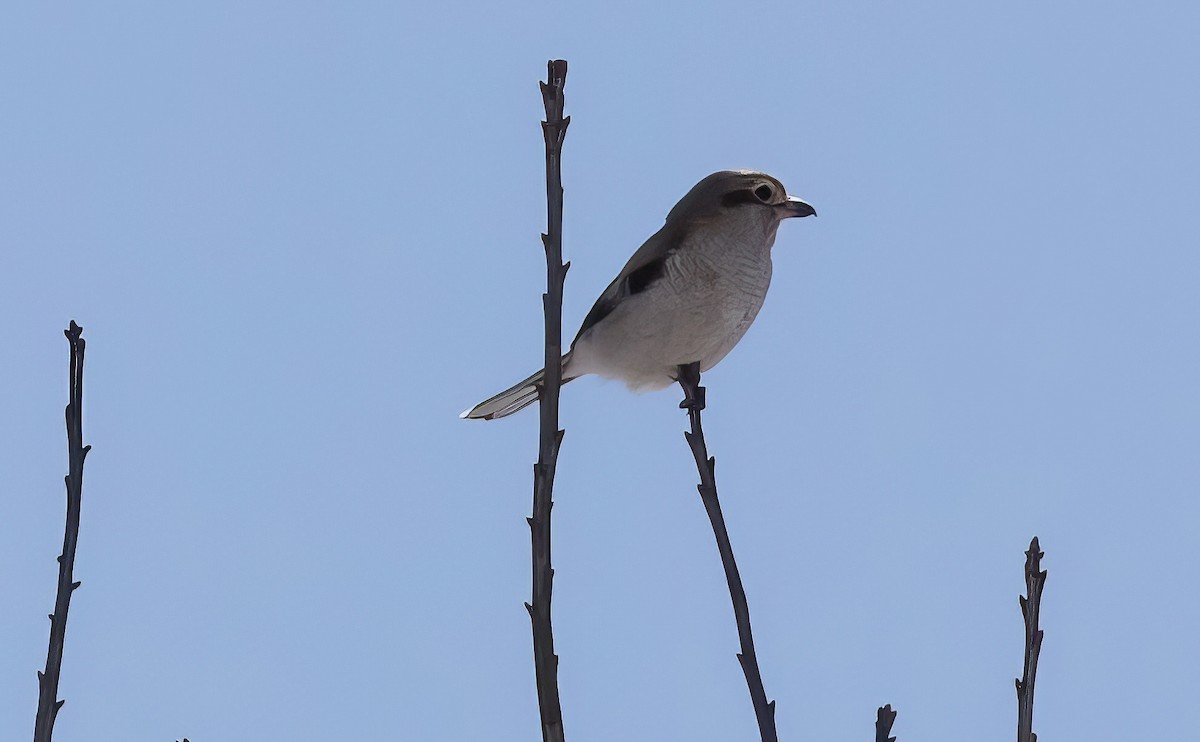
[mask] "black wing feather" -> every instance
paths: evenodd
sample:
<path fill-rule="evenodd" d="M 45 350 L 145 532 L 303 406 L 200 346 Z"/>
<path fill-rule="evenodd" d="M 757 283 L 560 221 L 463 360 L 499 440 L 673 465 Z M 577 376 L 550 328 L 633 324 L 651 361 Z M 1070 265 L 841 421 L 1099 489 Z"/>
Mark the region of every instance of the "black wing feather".
<path fill-rule="evenodd" d="M 608 316 L 616 306 L 629 297 L 642 293 L 665 275 L 668 254 L 654 260 L 632 271 L 608 290 L 600 297 L 586 316 L 577 335 L 576 340 L 586 331 Z"/>
<path fill-rule="evenodd" d="M 665 256 L 636 269 L 625 280 L 625 290 L 627 296 L 639 294 L 664 275 L 666 259 Z"/>

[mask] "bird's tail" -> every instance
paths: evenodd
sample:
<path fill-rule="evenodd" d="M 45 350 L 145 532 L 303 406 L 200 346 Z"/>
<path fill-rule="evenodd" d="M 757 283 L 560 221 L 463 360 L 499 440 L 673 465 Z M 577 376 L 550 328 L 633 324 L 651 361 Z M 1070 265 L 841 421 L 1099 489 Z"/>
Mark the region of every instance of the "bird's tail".
<path fill-rule="evenodd" d="M 482 419 L 489 420 L 509 416 L 538 400 L 538 387 L 543 381 L 543 370 L 538 370 L 536 373 L 460 414 L 461 419 Z M 561 358 L 564 369 L 564 384 L 577 377 L 566 375 L 565 370 L 571 356 L 569 352 Z"/>

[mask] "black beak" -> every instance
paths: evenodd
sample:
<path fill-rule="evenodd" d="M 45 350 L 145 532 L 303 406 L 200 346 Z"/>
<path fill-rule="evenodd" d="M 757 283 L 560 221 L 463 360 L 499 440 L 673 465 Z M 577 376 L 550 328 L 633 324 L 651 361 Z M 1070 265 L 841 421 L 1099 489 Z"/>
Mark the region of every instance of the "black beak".
<path fill-rule="evenodd" d="M 796 197 L 789 197 L 787 201 L 776 206 L 782 213 L 782 218 L 816 216 L 816 211 L 811 205 Z"/>

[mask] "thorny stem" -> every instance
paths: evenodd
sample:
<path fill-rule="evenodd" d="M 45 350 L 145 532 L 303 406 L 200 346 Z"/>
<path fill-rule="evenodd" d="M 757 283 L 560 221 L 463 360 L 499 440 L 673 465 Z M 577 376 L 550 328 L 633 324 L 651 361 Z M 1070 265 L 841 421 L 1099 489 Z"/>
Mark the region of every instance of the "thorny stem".
<path fill-rule="evenodd" d="M 45 672 L 38 672 L 39 700 L 35 723 L 34 742 L 51 742 L 56 715 L 66 701 L 56 699 L 60 679 L 66 627 L 71 596 L 81 583 L 74 581 L 73 570 L 79 533 L 83 468 L 85 458 L 91 447 L 82 445 L 82 412 L 83 366 L 86 341 L 80 336 L 84 329 L 72 321 L 65 333 L 70 345 L 69 402 L 65 411 L 68 445 L 69 472 L 65 478 L 67 504 L 63 551 L 58 558 L 59 572 L 54 613 L 50 614 L 51 627 Z"/>
<path fill-rule="evenodd" d="M 712 526 L 724 569 L 735 615 L 741 650 L 738 658 L 745 676 L 756 715 L 762 742 L 777 742 L 774 714 L 775 706 L 774 701 L 768 701 L 760 673 L 753 641 L 748 604 L 731 545 L 718 498 L 715 477 L 715 459 L 708 456 L 701 423 L 701 413 L 705 406 L 705 388 L 700 385 L 699 362 L 679 366 L 677 380 L 684 392 L 684 399 L 679 406 L 688 411 L 691 431 L 684 434 L 695 459 L 701 481 L 698 490 Z"/>
<path fill-rule="evenodd" d="M 532 553 L 532 601 L 525 604 L 531 618 L 540 717 L 544 742 L 563 742 L 564 734 L 557 678 L 558 657 L 555 653 L 551 620 L 552 585 L 554 572 L 551 560 L 551 518 L 553 486 L 557 457 L 564 431 L 559 429 L 559 392 L 562 381 L 561 354 L 561 322 L 563 287 L 568 265 L 562 262 L 562 227 L 563 193 L 561 181 L 561 151 L 569 119 L 563 117 L 564 101 L 563 91 L 567 69 L 566 60 L 550 60 L 547 81 L 540 85 L 547 119 L 542 124 L 545 141 L 548 229 L 542 237 L 547 263 L 547 290 L 543 297 L 545 324 L 545 353 L 544 380 L 539 388 L 540 414 L 539 459 L 534 468 L 533 514 L 528 520 L 531 531 Z"/>
<path fill-rule="evenodd" d="M 1026 553 L 1025 576 L 1028 597 L 1019 596 L 1020 603 L 1025 625 L 1024 665 L 1022 678 L 1015 681 L 1018 700 L 1018 725 L 1017 742 L 1036 742 L 1037 736 L 1032 730 L 1032 723 L 1036 670 L 1044 633 L 1038 626 L 1041 599 L 1047 572 L 1040 569 L 1040 558 L 1045 555 L 1040 550 L 1038 539 L 1034 536 Z"/>
<path fill-rule="evenodd" d="M 889 736 L 897 714 L 888 703 L 887 705 L 877 708 L 876 732 L 875 739 L 876 742 L 895 742 L 896 737 Z"/>

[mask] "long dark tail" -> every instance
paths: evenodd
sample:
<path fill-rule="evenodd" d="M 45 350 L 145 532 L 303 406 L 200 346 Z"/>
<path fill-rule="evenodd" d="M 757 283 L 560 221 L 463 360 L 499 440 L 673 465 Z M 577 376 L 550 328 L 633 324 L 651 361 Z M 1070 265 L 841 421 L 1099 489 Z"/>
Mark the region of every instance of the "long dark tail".
<path fill-rule="evenodd" d="M 505 417 L 514 413 L 538 400 L 537 386 L 543 380 L 543 371 L 540 370 L 511 387 L 493 396 L 461 414 L 460 417 L 466 419 L 483 419 L 488 420 Z M 565 367 L 570 358 L 570 353 L 563 356 L 562 362 Z M 563 376 L 563 384 L 571 381 L 574 377 Z"/>

